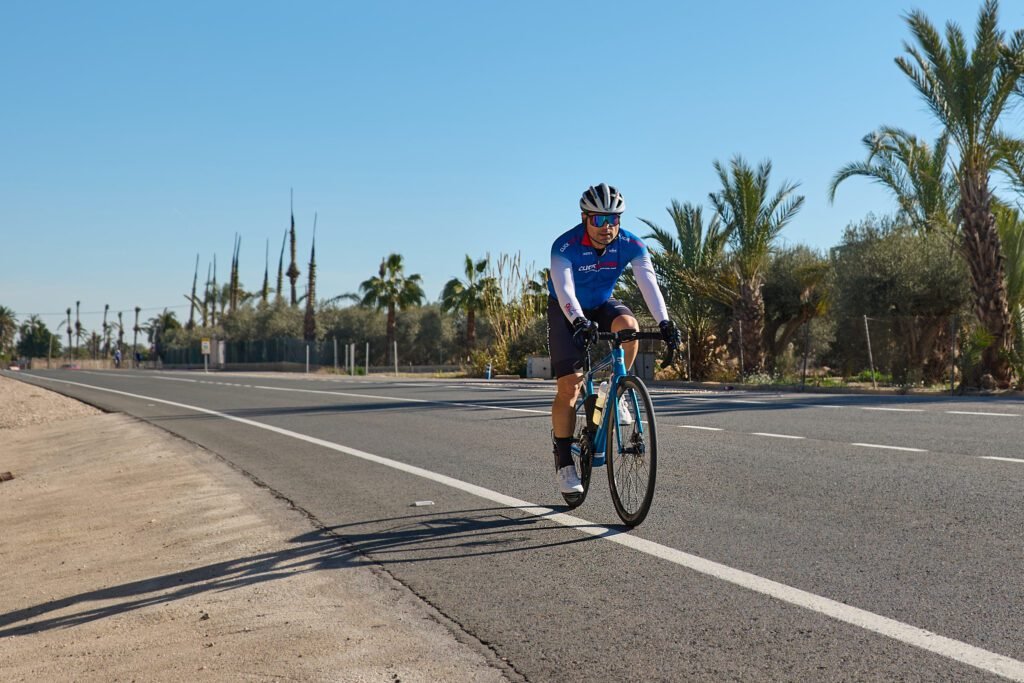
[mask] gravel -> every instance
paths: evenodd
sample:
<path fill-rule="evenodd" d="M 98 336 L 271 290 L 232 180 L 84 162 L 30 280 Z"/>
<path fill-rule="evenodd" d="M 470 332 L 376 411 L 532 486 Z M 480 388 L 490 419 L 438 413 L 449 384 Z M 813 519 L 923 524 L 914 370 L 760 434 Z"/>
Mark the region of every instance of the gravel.
<path fill-rule="evenodd" d="M 13 429 L 32 425 L 45 424 L 90 415 L 102 414 L 99 410 L 51 391 L 0 375 L 0 429 Z"/>

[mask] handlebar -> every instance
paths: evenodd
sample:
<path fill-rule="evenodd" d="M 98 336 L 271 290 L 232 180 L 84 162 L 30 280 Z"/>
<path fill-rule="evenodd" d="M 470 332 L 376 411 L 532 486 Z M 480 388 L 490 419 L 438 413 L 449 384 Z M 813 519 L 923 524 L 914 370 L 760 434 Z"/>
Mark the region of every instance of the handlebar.
<path fill-rule="evenodd" d="M 621 344 L 631 342 L 637 340 L 647 340 L 664 341 L 660 332 L 639 332 L 630 328 L 615 332 L 607 332 L 599 331 L 596 336 L 598 340 L 611 341 L 614 348 L 619 348 Z M 663 369 L 671 365 L 675 357 L 676 349 L 669 348 L 666 354 L 661 360 L 661 368 Z M 586 351 L 587 357 L 589 362 L 589 345 Z"/>
<path fill-rule="evenodd" d="M 639 332 L 631 328 L 627 328 L 618 332 L 606 332 L 598 331 L 597 338 L 601 340 L 613 341 L 613 345 L 617 346 L 630 341 L 639 340 L 663 340 L 662 336 L 660 332 Z"/>

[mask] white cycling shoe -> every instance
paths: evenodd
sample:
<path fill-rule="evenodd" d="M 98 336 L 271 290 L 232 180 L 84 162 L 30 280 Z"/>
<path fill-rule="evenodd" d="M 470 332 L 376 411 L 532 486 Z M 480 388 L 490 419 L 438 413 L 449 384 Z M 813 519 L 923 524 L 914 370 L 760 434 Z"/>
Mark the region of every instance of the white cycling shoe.
<path fill-rule="evenodd" d="M 582 494 L 584 489 L 574 466 L 568 465 L 557 470 L 556 475 L 556 481 L 562 494 Z"/>
<path fill-rule="evenodd" d="M 617 404 L 618 420 L 620 425 L 629 425 L 634 423 L 634 419 L 629 408 L 629 403 L 626 393 L 619 397 Z"/>

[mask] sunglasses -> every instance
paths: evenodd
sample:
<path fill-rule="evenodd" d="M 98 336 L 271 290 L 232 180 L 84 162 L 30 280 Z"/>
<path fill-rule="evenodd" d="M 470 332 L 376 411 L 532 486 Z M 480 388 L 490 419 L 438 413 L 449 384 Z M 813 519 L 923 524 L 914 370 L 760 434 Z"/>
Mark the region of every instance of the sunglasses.
<path fill-rule="evenodd" d="M 593 226 L 600 228 L 606 225 L 613 226 L 618 226 L 620 221 L 620 216 L 617 214 L 598 214 L 589 216 Z"/>

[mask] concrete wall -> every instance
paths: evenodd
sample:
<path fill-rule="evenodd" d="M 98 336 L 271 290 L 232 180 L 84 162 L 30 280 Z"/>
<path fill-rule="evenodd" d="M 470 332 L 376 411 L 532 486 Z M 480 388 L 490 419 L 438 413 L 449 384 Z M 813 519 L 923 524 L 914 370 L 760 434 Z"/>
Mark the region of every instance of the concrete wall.
<path fill-rule="evenodd" d="M 29 369 L 58 369 L 70 364 L 75 366 L 78 369 L 95 370 L 104 369 L 115 369 L 113 359 L 82 359 L 70 361 L 65 358 L 54 358 L 48 359 L 44 357 L 29 359 Z M 132 364 L 129 359 L 123 359 L 121 369 L 128 369 Z M 154 369 L 154 362 L 144 361 L 142 365 L 143 368 Z"/>

